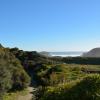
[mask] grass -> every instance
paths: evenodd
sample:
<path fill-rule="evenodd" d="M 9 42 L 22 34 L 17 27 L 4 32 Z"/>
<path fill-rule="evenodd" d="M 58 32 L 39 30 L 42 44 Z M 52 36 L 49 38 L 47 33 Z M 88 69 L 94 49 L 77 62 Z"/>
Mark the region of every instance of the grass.
<path fill-rule="evenodd" d="M 100 74 L 88 74 L 88 75 L 84 77 L 81 79 L 79 79 L 65 83 L 56 85 L 57 86 L 48 86 L 44 92 L 44 93 L 41 98 L 40 100 L 100 100 L 100 95 L 99 97 L 100 93 Z"/>
<path fill-rule="evenodd" d="M 86 71 L 100 71 L 100 65 L 93 65 L 77 64 L 50 64 L 52 65 L 47 66 L 49 65 L 45 65 L 41 66 L 37 71 L 36 69 L 36 74 L 40 82 L 41 85 L 41 79 L 44 85 L 46 82 L 46 85 L 56 85 L 60 83 L 67 82 L 78 79 L 80 79 L 87 75 L 87 74 L 91 74 L 90 73 Z"/>
<path fill-rule="evenodd" d="M 45 65 L 36 71 L 37 76 L 41 77 L 39 78 L 43 78 L 46 80 L 43 82 L 47 82 L 45 81 L 49 82 L 48 85 L 49 87 L 49 85 L 53 86 L 54 84 L 54 86 L 60 84 L 67 83 L 72 81 L 76 81 L 78 79 L 80 80 L 81 79 L 87 75 L 89 74 L 87 73 L 82 72 L 82 69 L 87 70 L 95 70 L 93 71 L 98 70 L 100 70 L 100 65 L 90 65 L 74 64 L 58 64 L 56 65 Z M 10 93 L 8 93 L 4 96 L 4 100 L 16 100 L 17 97 L 21 95 L 22 96 L 27 95 L 28 91 L 26 88 L 25 90 L 21 91 L 14 92 Z M 49 76 L 49 78 L 47 77 L 45 76 Z"/>
<path fill-rule="evenodd" d="M 4 100 L 18 100 L 16 98 L 20 97 L 18 96 L 23 96 L 27 95 L 28 91 L 29 90 L 25 89 L 21 91 L 12 92 L 10 93 L 6 93 L 4 97 Z"/>

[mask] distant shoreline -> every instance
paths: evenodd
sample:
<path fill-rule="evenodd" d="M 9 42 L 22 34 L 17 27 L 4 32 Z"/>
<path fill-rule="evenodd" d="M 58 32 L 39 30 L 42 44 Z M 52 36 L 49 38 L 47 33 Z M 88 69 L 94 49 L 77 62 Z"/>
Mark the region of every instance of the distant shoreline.
<path fill-rule="evenodd" d="M 75 57 L 80 56 L 85 52 L 49 52 L 51 56 L 53 56 L 54 58 L 54 56 L 67 57 Z"/>
<path fill-rule="evenodd" d="M 52 55 L 53 57 L 57 56 L 62 57 L 73 57 L 82 56 L 80 55 Z"/>

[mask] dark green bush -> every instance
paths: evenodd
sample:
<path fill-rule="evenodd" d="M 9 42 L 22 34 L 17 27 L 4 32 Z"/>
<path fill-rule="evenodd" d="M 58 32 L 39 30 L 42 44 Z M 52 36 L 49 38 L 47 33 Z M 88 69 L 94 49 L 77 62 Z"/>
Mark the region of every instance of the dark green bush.
<path fill-rule="evenodd" d="M 14 71 L 12 77 L 13 84 L 12 89 L 16 90 L 17 89 L 23 89 L 27 87 L 30 83 L 30 79 L 28 75 L 26 74 L 24 70 L 14 69 Z"/>

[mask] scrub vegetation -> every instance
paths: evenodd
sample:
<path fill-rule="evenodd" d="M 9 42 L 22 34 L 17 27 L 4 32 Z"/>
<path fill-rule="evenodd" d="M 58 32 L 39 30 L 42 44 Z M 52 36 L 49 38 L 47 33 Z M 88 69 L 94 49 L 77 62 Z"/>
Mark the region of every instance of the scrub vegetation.
<path fill-rule="evenodd" d="M 35 51 L 26 51 L 20 50 L 17 48 L 6 48 L 1 45 L 0 46 L 0 100 L 15 100 L 15 98 L 19 95 L 27 95 L 28 92 L 26 91 L 29 86 L 35 88 L 34 92 L 33 93 L 33 100 L 100 100 L 100 58 L 96 58 L 76 57 L 51 57 L 42 55 L 39 53 Z"/>

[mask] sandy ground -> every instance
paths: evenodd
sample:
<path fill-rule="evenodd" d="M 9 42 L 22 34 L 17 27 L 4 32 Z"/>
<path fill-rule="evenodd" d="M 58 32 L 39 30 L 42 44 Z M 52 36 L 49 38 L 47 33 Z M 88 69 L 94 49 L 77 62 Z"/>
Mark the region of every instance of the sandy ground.
<path fill-rule="evenodd" d="M 32 92 L 33 93 L 35 91 L 33 87 L 28 87 L 28 94 L 24 96 L 17 96 L 19 97 L 15 99 L 17 100 L 32 100 L 33 96 Z M 34 100 L 34 99 L 33 98 L 33 100 Z"/>

